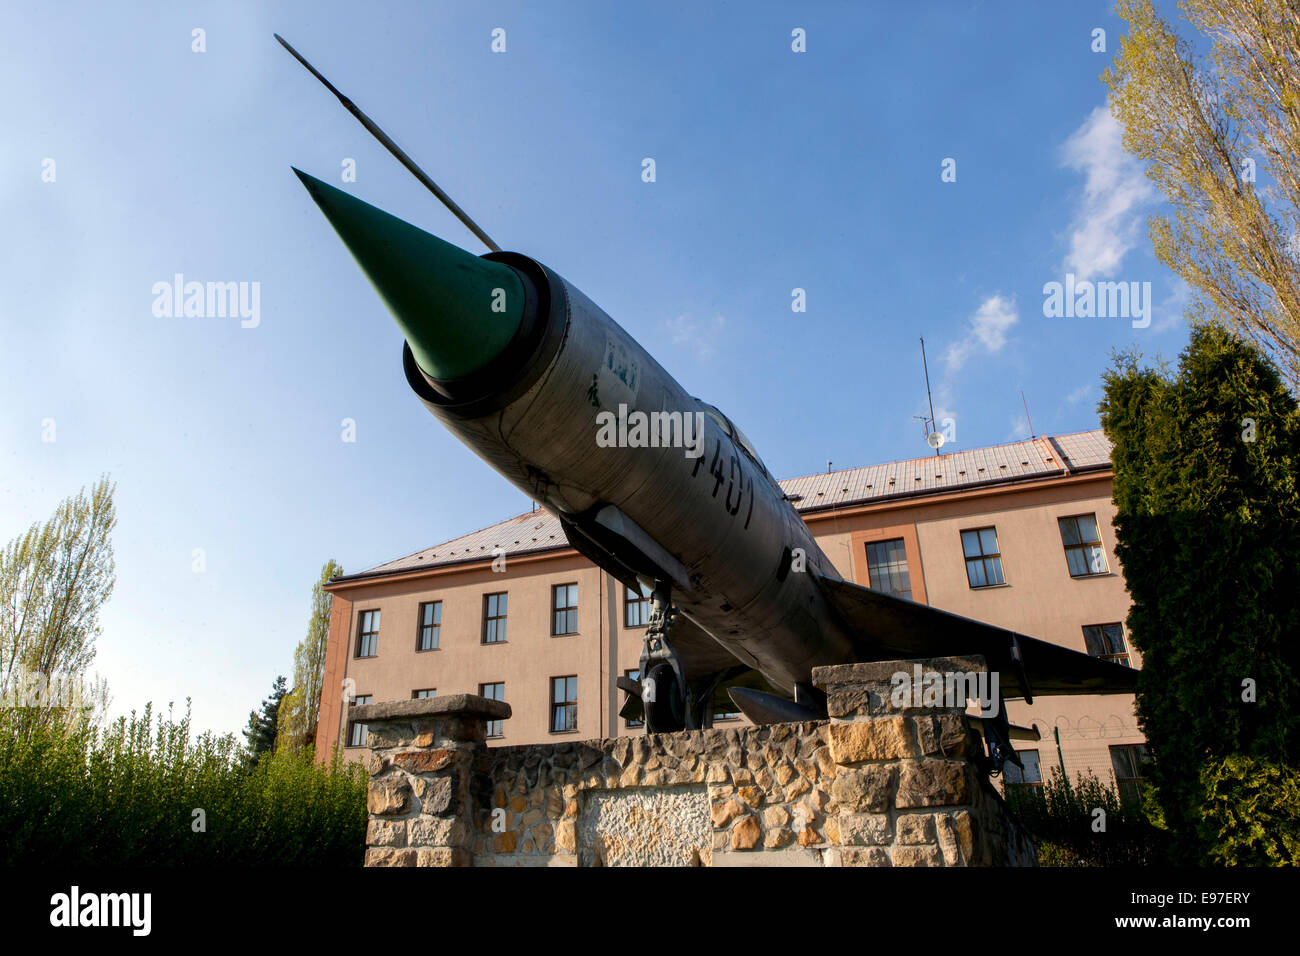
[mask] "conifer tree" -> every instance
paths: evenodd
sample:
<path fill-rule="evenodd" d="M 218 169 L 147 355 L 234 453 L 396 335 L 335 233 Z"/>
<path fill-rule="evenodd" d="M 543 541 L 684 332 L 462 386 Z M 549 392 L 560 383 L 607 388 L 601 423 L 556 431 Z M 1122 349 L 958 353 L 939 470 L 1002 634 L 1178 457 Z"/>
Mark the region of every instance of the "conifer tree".
<path fill-rule="evenodd" d="M 1101 423 L 1113 446 L 1116 548 L 1133 602 L 1128 621 L 1132 643 L 1143 654 L 1136 708 L 1154 761 L 1150 769 L 1178 863 L 1204 863 L 1221 837 L 1206 822 L 1208 776 L 1221 776 L 1229 757 L 1247 757 L 1273 767 L 1295 766 L 1300 755 L 1300 530 L 1300 412 L 1280 376 L 1254 347 L 1212 324 L 1195 330 L 1176 371 L 1140 367 L 1136 354 L 1122 354 L 1106 379 Z"/>

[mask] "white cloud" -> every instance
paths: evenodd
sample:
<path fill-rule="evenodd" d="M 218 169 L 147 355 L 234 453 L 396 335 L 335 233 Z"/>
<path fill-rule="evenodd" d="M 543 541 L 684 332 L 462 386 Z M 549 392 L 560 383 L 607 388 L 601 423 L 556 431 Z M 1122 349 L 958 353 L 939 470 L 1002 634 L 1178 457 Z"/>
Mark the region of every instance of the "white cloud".
<path fill-rule="evenodd" d="M 683 314 L 663 323 L 670 335 L 672 343 L 676 345 L 685 345 L 694 352 L 698 358 L 706 359 L 712 356 L 716 350 L 714 345 L 725 324 L 725 318 L 718 314 L 710 321 L 704 322 L 698 321 L 688 314 Z"/>
<path fill-rule="evenodd" d="M 1154 200 L 1156 193 L 1139 163 L 1123 150 L 1122 129 L 1105 104 L 1095 108 L 1061 148 L 1062 164 L 1068 168 L 1084 172 L 1084 194 L 1070 228 L 1070 247 L 1064 263 L 1065 271 L 1073 272 L 1080 281 L 1114 275 L 1127 254 L 1139 241 L 1142 209 Z"/>
<path fill-rule="evenodd" d="M 1009 420 L 1009 431 L 1004 440 L 1009 441 L 1019 441 L 1031 438 L 1028 423 L 1023 415 L 1012 415 Z"/>
<path fill-rule="evenodd" d="M 1005 346 L 1009 329 L 1017 323 L 1019 319 L 1014 296 L 1009 299 L 999 294 L 994 294 L 984 301 L 970 318 L 970 328 L 964 337 L 951 345 L 944 355 L 950 372 L 959 369 L 972 354 L 979 351 L 989 354 L 996 354 Z"/>
<path fill-rule="evenodd" d="M 1192 298 L 1192 288 L 1180 277 L 1176 277 L 1171 284 L 1169 295 L 1153 310 L 1156 317 L 1151 332 L 1160 333 L 1175 329 L 1181 329 L 1186 327 L 1185 311 Z"/>
<path fill-rule="evenodd" d="M 957 417 L 955 409 L 955 396 L 949 383 L 943 381 L 934 391 L 934 412 L 936 427 L 941 427 L 941 423 L 946 419 L 951 419 L 956 423 Z"/>
<path fill-rule="evenodd" d="M 1066 396 L 1065 401 L 1067 405 L 1077 405 L 1086 399 L 1091 392 L 1093 387 L 1091 384 L 1085 384 Z"/>

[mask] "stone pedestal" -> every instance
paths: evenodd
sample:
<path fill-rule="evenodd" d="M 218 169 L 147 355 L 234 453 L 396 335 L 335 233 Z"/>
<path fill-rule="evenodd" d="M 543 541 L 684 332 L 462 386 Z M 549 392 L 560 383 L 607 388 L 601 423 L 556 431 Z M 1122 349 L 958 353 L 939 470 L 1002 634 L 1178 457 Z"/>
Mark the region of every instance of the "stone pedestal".
<path fill-rule="evenodd" d="M 735 724 L 702 731 L 494 748 L 484 745 L 486 722 L 510 717 L 509 705 L 469 694 L 353 707 L 352 717 L 369 725 L 364 765 L 370 773 L 366 866 L 927 866 L 1034 865 L 1035 849 L 1011 819 L 1000 797 L 977 767 L 983 745 L 964 714 L 963 699 L 937 702 L 919 686 L 909 700 L 893 694 L 901 673 L 909 681 L 916 666 L 946 687 L 949 676 L 985 673 L 982 658 L 958 658 L 848 665 L 815 669 L 813 679 L 828 695 L 829 721 L 748 726 Z"/>
<path fill-rule="evenodd" d="M 988 670 L 982 656 L 852 664 L 813 669 L 813 683 L 828 694 L 829 745 L 837 770 L 831 791 L 835 812 L 826 825 L 842 866 L 952 866 L 1035 865 L 1036 851 L 1031 841 L 1011 818 L 1001 798 L 977 766 L 985 745 L 965 714 L 965 689 Z"/>
<path fill-rule="evenodd" d="M 368 751 L 361 760 L 370 774 L 366 866 L 470 866 L 473 839 L 470 781 L 476 755 L 483 751 L 487 721 L 510 718 L 510 705 L 474 695 L 449 696 L 362 705 L 351 709 L 351 718 L 368 724 Z"/>

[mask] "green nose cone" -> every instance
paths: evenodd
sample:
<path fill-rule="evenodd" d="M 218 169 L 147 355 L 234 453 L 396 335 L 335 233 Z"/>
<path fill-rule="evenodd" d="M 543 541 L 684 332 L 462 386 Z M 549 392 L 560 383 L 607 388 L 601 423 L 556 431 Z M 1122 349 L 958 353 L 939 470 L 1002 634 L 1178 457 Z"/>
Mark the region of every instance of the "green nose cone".
<path fill-rule="evenodd" d="M 517 331 L 524 312 L 525 291 L 518 277 L 507 265 L 482 259 L 294 168 L 300 180 L 330 222 L 396 320 L 420 369 L 433 378 L 449 382 L 480 370 L 502 353 Z"/>

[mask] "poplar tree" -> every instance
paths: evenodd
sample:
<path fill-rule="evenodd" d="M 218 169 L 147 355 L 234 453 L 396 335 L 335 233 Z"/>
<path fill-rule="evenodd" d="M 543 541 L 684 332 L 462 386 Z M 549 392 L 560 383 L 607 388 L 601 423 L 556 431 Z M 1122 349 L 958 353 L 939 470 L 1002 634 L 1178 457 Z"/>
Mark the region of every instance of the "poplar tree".
<path fill-rule="evenodd" d="M 343 573 L 342 567 L 332 559 L 325 563 L 318 580 L 313 587 L 311 612 L 306 636 L 297 646 L 294 657 L 293 686 L 281 703 L 276 747 L 297 750 L 313 746 L 318 719 L 332 606 L 332 596 L 323 586 Z"/>
<path fill-rule="evenodd" d="M 92 487 L 62 501 L 48 522 L 34 525 L 0 550 L 0 699 L 28 703 L 15 709 L 24 730 L 67 720 L 70 715 L 64 706 L 30 706 L 32 699 L 57 687 L 79 687 L 95 655 L 95 642 L 101 631 L 99 612 L 114 590 L 115 574 L 111 534 L 116 524 L 114 486 L 105 475 Z M 83 706 L 102 710 L 108 701 L 106 687 L 100 682 L 73 703 L 78 713 Z"/>
<path fill-rule="evenodd" d="M 1195 323 L 1219 322 L 1256 347 L 1280 369 L 1294 392 L 1300 384 L 1300 7 L 1294 0 L 1182 0 L 1179 8 L 1197 35 L 1185 39 L 1157 14 L 1151 0 L 1118 0 L 1117 13 L 1129 25 L 1113 65 L 1102 77 L 1109 87 L 1111 111 L 1123 128 L 1124 148 L 1147 164 L 1147 173 L 1169 203 L 1173 215 L 1154 215 L 1148 223 L 1156 257 L 1187 282 L 1194 295 L 1187 314 Z M 1198 58 L 1193 41 L 1208 49 Z"/>

